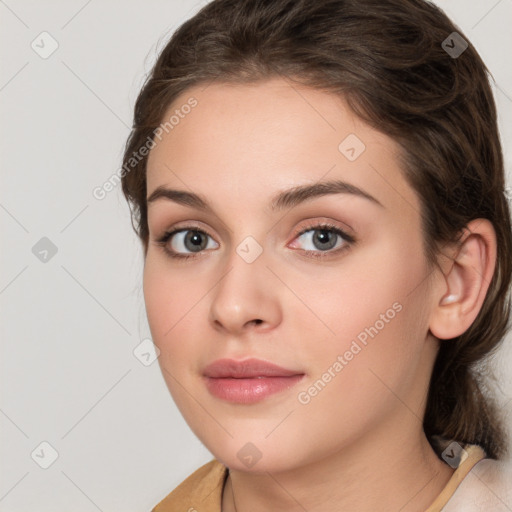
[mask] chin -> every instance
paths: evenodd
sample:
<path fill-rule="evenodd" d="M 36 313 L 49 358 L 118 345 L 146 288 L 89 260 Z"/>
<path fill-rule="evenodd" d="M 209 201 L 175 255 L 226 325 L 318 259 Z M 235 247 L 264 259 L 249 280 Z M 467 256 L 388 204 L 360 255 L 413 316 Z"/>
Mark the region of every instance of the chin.
<path fill-rule="evenodd" d="M 297 449 L 301 446 L 300 442 L 295 443 L 290 451 L 290 446 L 284 446 L 277 438 L 271 442 L 248 441 L 246 436 L 243 442 L 235 439 L 231 439 L 222 445 L 218 444 L 214 447 L 209 447 L 206 443 L 205 445 L 214 456 L 218 460 L 232 470 L 255 474 L 262 473 L 277 473 L 289 470 L 304 463 L 304 455 Z"/>

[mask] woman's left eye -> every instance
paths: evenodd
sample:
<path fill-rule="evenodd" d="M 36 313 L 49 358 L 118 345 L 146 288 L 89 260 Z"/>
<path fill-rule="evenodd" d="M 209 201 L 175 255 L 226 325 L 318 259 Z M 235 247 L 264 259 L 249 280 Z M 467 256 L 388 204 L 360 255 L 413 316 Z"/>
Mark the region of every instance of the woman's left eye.
<path fill-rule="evenodd" d="M 326 252 L 332 252 L 336 253 L 340 250 L 347 248 L 356 240 L 354 238 L 335 226 L 325 225 L 319 225 L 310 227 L 302 231 L 295 239 L 301 241 L 303 245 L 301 248 L 306 252 L 321 253 L 314 256 L 323 257 Z M 295 240 L 291 246 L 296 248 Z"/>

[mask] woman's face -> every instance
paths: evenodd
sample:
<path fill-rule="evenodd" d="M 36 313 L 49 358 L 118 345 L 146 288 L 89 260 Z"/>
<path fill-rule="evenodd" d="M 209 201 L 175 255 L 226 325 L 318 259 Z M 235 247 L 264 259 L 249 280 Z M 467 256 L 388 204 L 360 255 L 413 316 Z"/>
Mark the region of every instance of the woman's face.
<path fill-rule="evenodd" d="M 319 460 L 366 439 L 389 441 L 390 431 L 399 442 L 421 431 L 421 421 L 431 370 L 437 348 L 436 341 L 429 333 L 429 317 L 435 303 L 429 285 L 430 272 L 423 254 L 418 197 L 401 175 L 397 143 L 360 121 L 338 97 L 278 79 L 247 85 L 214 84 L 188 89 L 167 111 L 164 122 L 175 116 L 158 137 L 149 157 L 147 172 L 148 199 L 158 187 L 184 192 L 163 194 L 148 203 L 150 237 L 144 270 L 144 297 L 153 340 L 160 351 L 159 364 L 173 398 L 190 427 L 212 453 L 229 467 L 249 471 L 277 471 Z M 255 358 L 289 369 L 297 376 L 215 380 L 204 377 L 205 368 L 218 359 L 244 360 Z M 155 242 L 172 230 L 182 230 L 160 245 Z"/>

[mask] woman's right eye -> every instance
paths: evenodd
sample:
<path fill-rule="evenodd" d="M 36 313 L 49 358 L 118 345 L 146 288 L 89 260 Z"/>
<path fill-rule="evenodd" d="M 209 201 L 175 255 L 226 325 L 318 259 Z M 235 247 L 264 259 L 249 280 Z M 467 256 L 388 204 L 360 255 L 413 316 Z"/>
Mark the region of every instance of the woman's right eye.
<path fill-rule="evenodd" d="M 216 249 L 219 245 L 214 242 L 212 237 L 202 230 L 195 228 L 181 228 L 176 230 L 164 233 L 162 237 L 156 241 L 157 245 L 163 246 L 165 252 L 172 258 L 186 258 L 193 257 L 193 255 L 207 249 Z"/>

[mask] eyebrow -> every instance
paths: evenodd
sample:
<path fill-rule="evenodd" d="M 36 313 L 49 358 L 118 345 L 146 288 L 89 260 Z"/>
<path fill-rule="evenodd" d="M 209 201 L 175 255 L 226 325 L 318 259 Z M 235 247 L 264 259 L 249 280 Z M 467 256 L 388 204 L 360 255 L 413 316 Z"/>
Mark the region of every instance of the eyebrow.
<path fill-rule="evenodd" d="M 293 207 L 308 200 L 318 197 L 335 194 L 349 194 L 361 197 L 368 200 L 381 207 L 384 208 L 381 202 L 369 193 L 354 185 L 341 180 L 331 180 L 308 185 L 297 186 L 281 192 L 272 198 L 270 205 L 272 211 L 276 211 Z M 213 213 L 213 210 L 205 197 L 191 192 L 180 190 L 170 189 L 163 186 L 158 186 L 147 199 L 147 203 L 153 203 L 158 200 L 163 199 L 169 200 L 185 206 L 192 207 L 207 212 Z"/>

